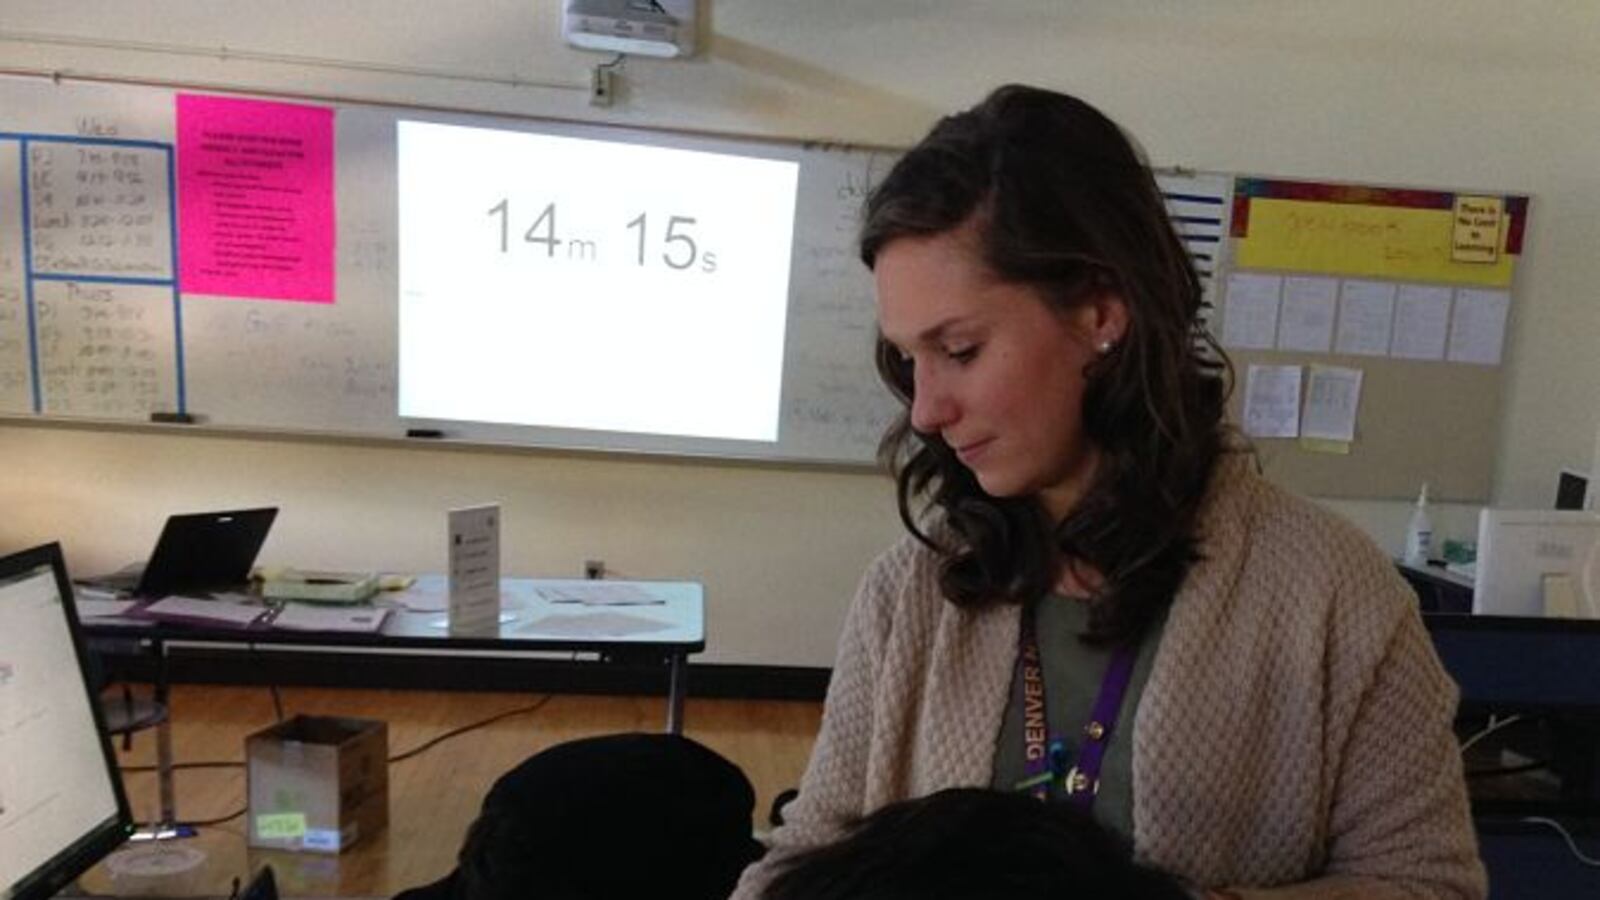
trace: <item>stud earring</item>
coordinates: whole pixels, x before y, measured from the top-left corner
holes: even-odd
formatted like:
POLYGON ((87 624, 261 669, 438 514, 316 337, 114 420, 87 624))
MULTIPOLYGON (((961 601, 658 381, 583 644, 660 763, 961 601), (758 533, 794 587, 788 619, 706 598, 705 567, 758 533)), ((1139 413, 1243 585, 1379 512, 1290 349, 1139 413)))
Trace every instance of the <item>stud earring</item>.
POLYGON ((1095 348, 1099 354, 1103 356, 1108 354, 1113 350, 1115 346, 1114 342, 1108 339, 1103 339, 1097 344, 1095 348))

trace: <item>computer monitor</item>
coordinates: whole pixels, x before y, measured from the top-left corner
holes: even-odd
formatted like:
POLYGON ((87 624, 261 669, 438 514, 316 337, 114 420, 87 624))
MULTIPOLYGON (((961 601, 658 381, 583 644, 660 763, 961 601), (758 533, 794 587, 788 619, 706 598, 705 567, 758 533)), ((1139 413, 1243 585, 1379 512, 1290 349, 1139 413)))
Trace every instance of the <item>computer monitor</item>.
POLYGON ((1534 617, 1547 615, 1546 598, 1566 597, 1578 617, 1600 618, 1600 513, 1589 511, 1483 509, 1480 515, 1473 607, 1474 614, 1534 617))
POLYGON ((87 657, 71 597, 71 588, 59 546, 54 543, 0 559, 0 897, 33 900, 50 897, 125 840, 134 826, 86 665, 87 657))

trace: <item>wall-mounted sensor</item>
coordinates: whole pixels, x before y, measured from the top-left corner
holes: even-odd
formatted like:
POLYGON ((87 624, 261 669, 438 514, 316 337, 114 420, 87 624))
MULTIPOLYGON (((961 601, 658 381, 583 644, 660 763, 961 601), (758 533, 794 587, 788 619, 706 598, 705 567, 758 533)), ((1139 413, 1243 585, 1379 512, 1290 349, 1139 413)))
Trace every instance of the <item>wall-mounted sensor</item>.
POLYGON ((613 103, 615 87, 615 81, 613 70, 602 64, 593 67, 591 74, 590 104, 599 107, 609 107, 613 103))

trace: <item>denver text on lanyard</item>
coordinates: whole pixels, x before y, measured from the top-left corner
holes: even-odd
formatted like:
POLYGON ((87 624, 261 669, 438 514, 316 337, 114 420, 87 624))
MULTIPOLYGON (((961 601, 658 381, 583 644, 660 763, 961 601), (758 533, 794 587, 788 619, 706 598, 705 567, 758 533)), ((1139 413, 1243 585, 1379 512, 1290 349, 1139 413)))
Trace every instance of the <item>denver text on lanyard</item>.
POLYGON ((1058 780, 1068 801, 1086 812, 1092 809, 1099 786, 1099 777, 1105 753, 1130 681, 1138 650, 1137 645, 1120 645, 1112 652, 1088 721, 1083 728, 1081 749, 1075 762, 1068 766, 1066 741, 1049 727, 1044 678, 1037 636, 1035 606, 1031 604, 1024 608, 1015 683, 1019 685, 1022 696, 1023 721, 1024 777, 1016 786, 1041 800, 1049 800, 1050 785, 1058 780))

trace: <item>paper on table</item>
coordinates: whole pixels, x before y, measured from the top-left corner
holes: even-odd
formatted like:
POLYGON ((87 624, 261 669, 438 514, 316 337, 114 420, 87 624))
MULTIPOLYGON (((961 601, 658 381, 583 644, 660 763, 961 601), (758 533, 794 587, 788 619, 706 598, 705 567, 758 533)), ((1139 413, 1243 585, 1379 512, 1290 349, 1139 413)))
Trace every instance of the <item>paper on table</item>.
POLYGON ((1509 293, 1505 291, 1461 288, 1457 290, 1450 332, 1449 359, 1454 362, 1496 365, 1500 363, 1509 303, 1509 293))
POLYGON ((1279 305, 1279 295, 1282 283, 1282 276, 1247 272, 1238 272, 1228 275, 1223 326, 1223 344, 1230 347, 1264 349, 1272 349, 1276 339, 1279 305))
POLYGON ((1297 437, 1300 409, 1301 366, 1273 366, 1252 364, 1248 368, 1245 399, 1244 428, 1248 435, 1259 437, 1297 437))
POLYGON ((1336 346, 1338 353, 1361 355, 1384 356, 1389 352, 1396 285, 1389 282, 1346 280, 1341 287, 1340 305, 1336 346))
POLYGON ((133 600, 120 600, 85 597, 80 593, 75 600, 74 605, 80 618, 84 619, 120 616, 136 605, 139 601, 133 600))
POLYGON ((606 611, 582 614, 563 614, 546 616, 529 622, 515 629, 520 632, 552 635, 566 637, 622 637, 670 629, 672 624, 648 618, 621 613, 606 611))
POLYGON ((273 627, 292 630, 303 630, 375 633, 381 628, 390 610, 386 608, 368 607, 336 607, 314 606, 298 603, 289 603, 284 605, 272 622, 273 627))
POLYGON ((248 604, 225 600, 201 599, 177 596, 169 596, 147 606, 143 611, 146 615, 157 618, 168 618, 229 624, 248 627, 267 611, 266 607, 256 604, 248 604))
POLYGON ((1448 332, 1451 302, 1451 289, 1445 286, 1408 284, 1399 286, 1396 302, 1391 356, 1404 359, 1435 360, 1443 359, 1448 332))
POLYGON ((1281 350, 1327 353, 1331 346, 1336 307, 1337 280, 1332 278, 1305 276, 1285 277, 1277 344, 1281 350))
POLYGON ((1363 377, 1363 370, 1312 365, 1310 370, 1302 432, 1305 437, 1349 442, 1353 440, 1363 377))
POLYGON ((536 587, 535 593, 550 603, 573 603, 598 606, 642 605, 662 605, 666 601, 635 584, 595 581, 567 585, 536 587))
POLYGON ((387 593, 379 597, 390 605, 414 612, 438 612, 446 610, 449 604, 447 591, 444 580, 418 581, 406 589, 387 593))

